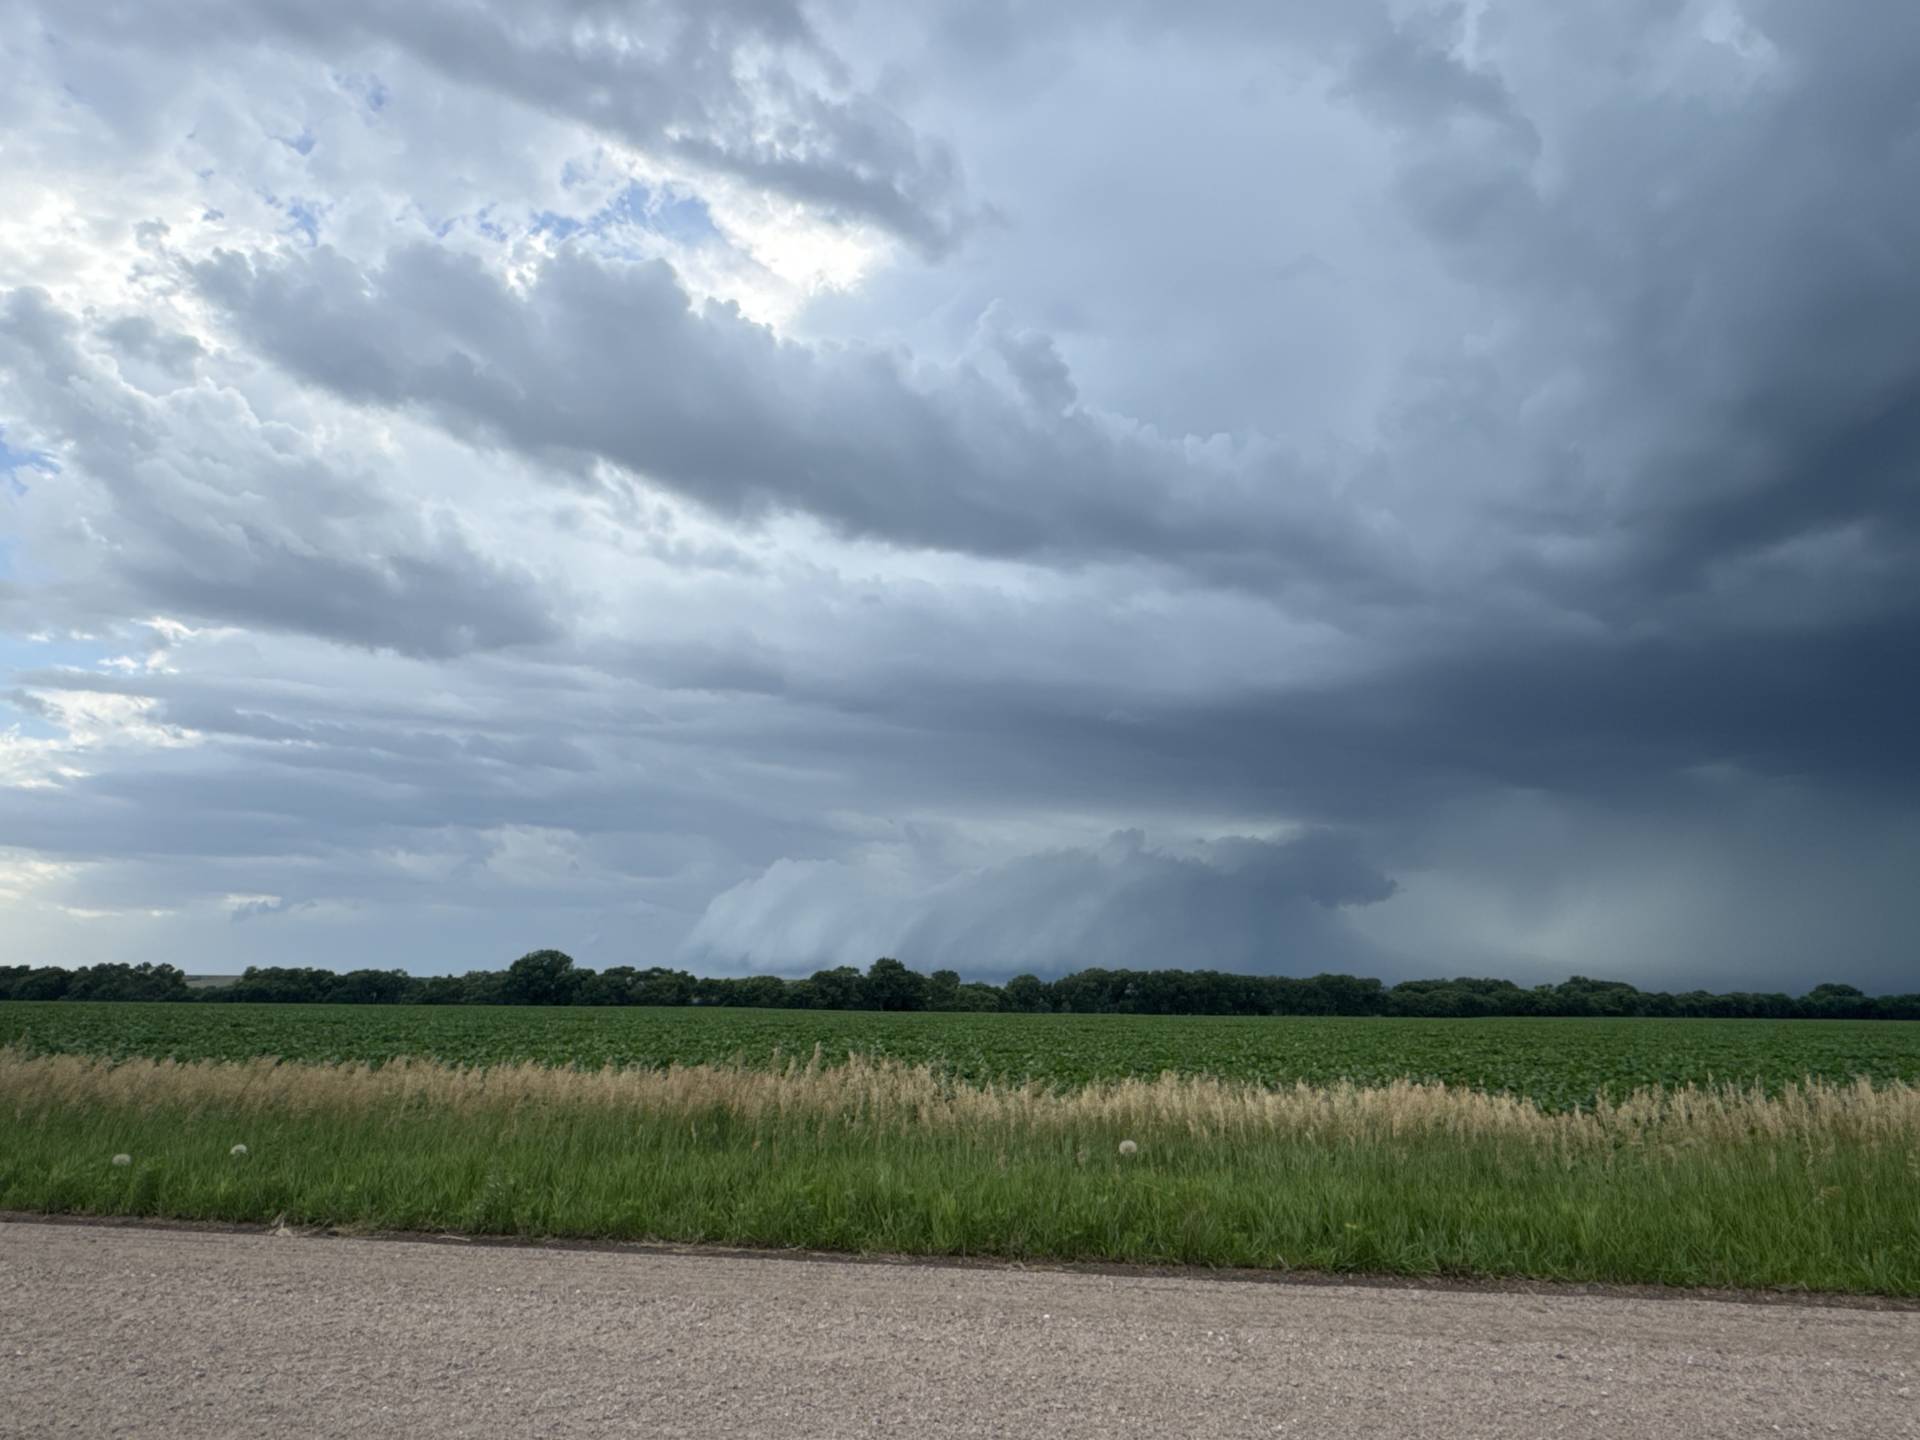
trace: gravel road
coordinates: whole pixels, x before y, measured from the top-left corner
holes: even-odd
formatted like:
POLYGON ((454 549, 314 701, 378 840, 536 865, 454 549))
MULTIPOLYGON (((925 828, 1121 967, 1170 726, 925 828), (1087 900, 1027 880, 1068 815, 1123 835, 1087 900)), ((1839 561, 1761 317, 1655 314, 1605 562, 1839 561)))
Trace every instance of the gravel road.
POLYGON ((322 1437, 976 1437, 1526 1437, 1920 1437, 1920 1313, 1589 1295, 1373 1288, 607 1250, 560 1250, 30 1223, 0 1223, 0 1433, 7 1436, 322 1437))

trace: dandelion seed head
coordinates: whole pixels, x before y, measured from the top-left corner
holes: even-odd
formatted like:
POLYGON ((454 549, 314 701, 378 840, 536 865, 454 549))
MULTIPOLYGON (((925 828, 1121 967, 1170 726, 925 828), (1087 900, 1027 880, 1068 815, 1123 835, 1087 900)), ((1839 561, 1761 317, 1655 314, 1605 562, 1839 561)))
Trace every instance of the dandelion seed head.
POLYGON ((1119 1152, 1122 1156, 1130 1156, 1136 1154, 1138 1150, 1136 1142, 1131 1139, 1123 1139, 1118 1146, 1119 1152))
POLYGON ((116 1167, 125 1166, 129 1166, 132 1162, 132 1158, 129 1154, 123 1153, 119 1153, 114 1155, 111 1159, 111 1164, 116 1167))

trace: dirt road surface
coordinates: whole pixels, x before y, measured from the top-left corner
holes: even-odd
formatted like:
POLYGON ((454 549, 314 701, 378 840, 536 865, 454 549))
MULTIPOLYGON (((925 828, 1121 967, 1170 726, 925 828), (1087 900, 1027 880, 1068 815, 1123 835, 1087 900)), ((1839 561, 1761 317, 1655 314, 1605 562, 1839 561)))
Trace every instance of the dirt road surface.
POLYGON ((1100 1437, 1607 1437, 1920 1437, 1920 1313, 1589 1295, 1396 1289, 600 1250, 559 1250, 136 1228, 0 1223, 0 1433, 7 1436, 312 1437, 1100 1437))

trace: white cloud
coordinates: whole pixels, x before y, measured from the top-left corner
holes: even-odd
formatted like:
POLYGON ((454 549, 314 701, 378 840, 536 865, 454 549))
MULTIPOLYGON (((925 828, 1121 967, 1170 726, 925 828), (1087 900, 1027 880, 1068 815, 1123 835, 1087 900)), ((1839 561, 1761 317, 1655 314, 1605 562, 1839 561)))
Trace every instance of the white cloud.
POLYGON ((26 899, 70 880, 81 872, 83 866, 74 862, 49 861, 26 851, 11 849, 0 851, 0 899, 11 903, 26 899))

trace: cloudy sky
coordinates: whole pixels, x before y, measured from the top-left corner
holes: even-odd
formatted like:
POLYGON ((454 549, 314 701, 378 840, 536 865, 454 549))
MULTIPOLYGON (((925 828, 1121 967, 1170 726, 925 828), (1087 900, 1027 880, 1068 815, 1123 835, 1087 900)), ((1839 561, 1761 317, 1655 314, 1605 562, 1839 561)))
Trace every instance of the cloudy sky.
POLYGON ((1300 4, 482 0, 0 0, 0 928, 8 961, 167 960, 199 972, 278 962, 461 971, 555 944, 585 962, 792 973, 887 954, 985 977, 1094 964, 1558 978, 1574 970, 1666 985, 1912 988, 1920 963, 1920 106, 1920 9, 1905 0, 1300 0, 1300 4))

